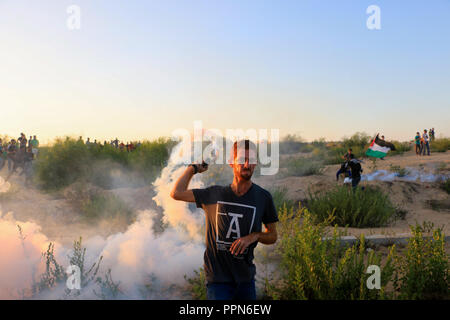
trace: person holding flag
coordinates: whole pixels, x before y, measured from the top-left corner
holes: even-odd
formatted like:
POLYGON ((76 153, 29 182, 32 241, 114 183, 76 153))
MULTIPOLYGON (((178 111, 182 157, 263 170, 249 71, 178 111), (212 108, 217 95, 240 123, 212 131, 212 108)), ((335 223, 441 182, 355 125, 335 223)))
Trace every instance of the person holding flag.
POLYGON ((366 150, 366 155, 370 157, 380 158, 384 158, 390 150, 395 151, 395 146, 391 143, 386 141, 379 138, 379 134, 377 134, 377 135, 373 140, 370 145, 367 151, 366 150))

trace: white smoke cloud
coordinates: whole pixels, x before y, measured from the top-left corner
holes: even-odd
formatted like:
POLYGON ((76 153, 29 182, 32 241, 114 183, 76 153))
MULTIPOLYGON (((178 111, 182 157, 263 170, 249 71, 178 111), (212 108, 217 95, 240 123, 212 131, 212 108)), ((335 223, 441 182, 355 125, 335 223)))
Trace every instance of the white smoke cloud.
POLYGON ((3 193, 8 192, 11 186, 11 184, 3 179, 4 178, 0 177, 0 193, 3 193))
MULTIPOLYGON (((169 196, 175 182, 175 179, 179 177, 185 169, 179 154, 183 147, 182 143, 179 143, 173 150, 167 166, 163 169, 160 177, 154 183, 156 194, 157 195, 153 198, 157 204, 165 209, 163 220, 170 225, 181 230, 185 229, 194 240, 201 240, 202 236, 200 232, 200 228, 204 223, 204 215, 198 210, 191 212, 187 203, 179 201, 175 201, 169 196)), ((195 175, 190 184, 190 188, 200 188, 202 184, 195 175)))
POLYGON ((41 263, 41 255, 48 247, 49 241, 45 235, 41 233, 40 226, 32 222, 27 222, 17 221, 11 212, 4 215, 0 212, 0 299, 19 298, 30 294, 31 284, 43 270, 43 266, 41 263), (19 226, 22 231, 22 237, 19 232, 19 226))
POLYGON ((377 170, 371 173, 366 174, 362 175, 361 180, 364 181, 372 181, 376 180, 381 181, 392 181, 396 180, 401 181, 409 181, 432 182, 437 182, 442 181, 447 179, 447 177, 441 174, 435 174, 429 173, 412 168, 406 168, 406 174, 403 176, 399 176, 398 172, 393 172, 386 170, 377 170))

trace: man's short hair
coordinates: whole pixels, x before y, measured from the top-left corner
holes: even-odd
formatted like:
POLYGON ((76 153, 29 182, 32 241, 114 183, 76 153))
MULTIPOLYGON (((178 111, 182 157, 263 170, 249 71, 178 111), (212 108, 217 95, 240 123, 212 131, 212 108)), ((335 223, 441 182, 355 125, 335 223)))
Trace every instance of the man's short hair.
POLYGON ((243 146, 245 151, 251 150, 255 152, 256 155, 257 153, 257 148, 255 143, 247 139, 245 140, 235 141, 233 145, 232 161, 233 159, 233 162, 238 153, 238 147, 239 149, 240 151, 243 146))

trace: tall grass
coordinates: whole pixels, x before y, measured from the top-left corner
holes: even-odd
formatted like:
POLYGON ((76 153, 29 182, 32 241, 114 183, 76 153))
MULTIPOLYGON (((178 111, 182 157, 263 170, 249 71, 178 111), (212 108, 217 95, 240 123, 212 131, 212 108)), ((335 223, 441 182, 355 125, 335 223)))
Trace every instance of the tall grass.
POLYGON ((368 186, 364 190, 361 188, 351 189, 346 186, 338 186, 333 189, 328 191, 314 193, 309 193, 309 197, 307 203, 309 209, 317 222, 322 222, 327 220, 330 215, 334 215, 335 219, 334 222, 339 226, 345 227, 345 226, 358 228, 386 226, 396 218, 397 211, 387 195, 382 192, 379 188, 368 186))
POLYGON ((54 252, 54 244, 50 243, 46 251, 42 255, 45 262, 45 270, 38 281, 33 284, 33 296, 38 297, 38 295, 54 289, 58 286, 64 286, 64 295, 60 298, 74 298, 79 296, 88 288, 93 288, 89 285, 96 283, 100 288, 100 295, 93 291, 99 298, 109 299, 117 297, 120 292, 119 284, 114 282, 111 277, 111 270, 108 270, 104 277, 99 276, 99 270, 102 259, 101 257, 88 268, 85 261, 86 249, 82 245, 81 236, 79 240, 74 241, 72 254, 68 256, 69 261, 69 265, 73 265, 78 266, 80 273, 80 289, 69 289, 66 285, 69 276, 66 272, 64 267, 56 260, 54 252))

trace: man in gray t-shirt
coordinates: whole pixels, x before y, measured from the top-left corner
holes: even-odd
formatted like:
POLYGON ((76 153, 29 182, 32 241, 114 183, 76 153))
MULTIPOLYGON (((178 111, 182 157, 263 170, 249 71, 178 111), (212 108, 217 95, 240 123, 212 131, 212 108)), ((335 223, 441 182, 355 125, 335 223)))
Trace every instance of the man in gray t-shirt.
POLYGON ((277 238, 276 224, 278 217, 271 194, 250 180, 256 165, 256 146, 248 140, 240 142, 235 142, 233 149, 233 161, 230 165, 233 169, 234 175, 233 182, 226 186, 213 186, 203 189, 188 189, 189 182, 194 174, 203 172, 207 170, 207 165, 190 165, 176 183, 171 193, 172 199, 196 203, 197 207, 204 210, 206 218, 206 249, 204 255, 204 265, 207 283, 207 299, 218 299, 222 300, 241 299, 247 300, 256 298, 255 289, 255 277, 256 269, 253 263, 253 251, 259 241, 264 244, 274 244, 277 238), (262 223, 266 230, 262 233, 262 223))

